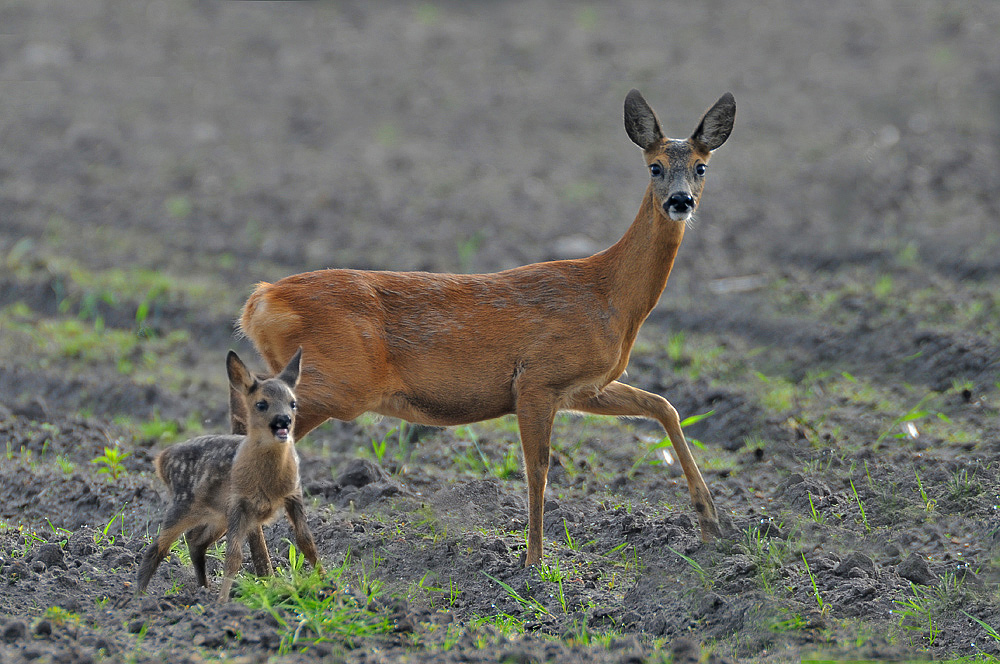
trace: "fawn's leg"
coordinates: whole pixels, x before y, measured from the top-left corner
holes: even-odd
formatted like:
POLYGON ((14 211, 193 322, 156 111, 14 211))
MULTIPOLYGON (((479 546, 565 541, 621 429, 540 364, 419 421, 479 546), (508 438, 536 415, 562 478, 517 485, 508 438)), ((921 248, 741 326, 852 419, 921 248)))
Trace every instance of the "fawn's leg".
POLYGON ((322 568, 319 562, 316 547, 305 517, 303 500, 301 494, 296 494, 285 498, 285 509, 292 526, 297 545, 309 562, 318 572, 322 573, 322 568))
POLYGON ((249 501, 245 499, 237 499, 227 515, 227 545, 224 566, 224 576, 217 602, 222 603, 228 602, 233 581, 242 566, 243 556, 242 548, 248 534, 256 525, 251 517, 253 509, 249 501))
POLYGON ((542 556, 542 539, 544 499, 549 461, 551 431, 556 409, 554 396, 546 390, 530 390, 519 386, 517 393, 516 411, 527 479, 529 504, 528 547, 525 560, 525 567, 539 563, 542 556))
POLYGON ((175 503, 171 504, 161 526, 160 533, 145 550, 137 573, 136 594, 144 592, 148 585, 154 572, 169 552, 171 545, 187 530, 197 525, 187 517, 190 505, 186 503, 175 503))
POLYGON ((206 569, 206 552, 208 547, 219 539, 225 532, 206 524, 188 530, 185 536, 198 584, 203 587, 209 587, 206 569))
POLYGON ((603 415, 628 416, 641 416, 659 421, 666 431, 686 477, 693 505, 697 513, 701 529, 702 541, 709 542, 722 534, 714 502, 684 437, 677 412, 667 400, 660 396, 614 381, 596 396, 580 399, 568 405, 568 409, 603 415))
POLYGON ((273 569, 267 546, 264 537, 261 524, 255 528, 251 528, 247 537, 249 545, 251 557, 256 575, 264 577, 273 575, 273 569))

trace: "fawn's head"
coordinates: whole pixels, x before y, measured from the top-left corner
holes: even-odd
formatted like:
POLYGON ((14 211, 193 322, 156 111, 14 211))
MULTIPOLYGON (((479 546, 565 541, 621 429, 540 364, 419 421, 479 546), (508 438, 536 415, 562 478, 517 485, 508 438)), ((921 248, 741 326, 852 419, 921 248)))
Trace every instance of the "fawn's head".
POLYGON ((277 375, 271 378, 261 380, 248 370, 246 366, 236 353, 230 350, 227 356, 227 370, 231 387, 245 399, 247 418, 247 433, 251 436, 259 436, 268 432, 276 441, 289 442, 296 409, 294 390, 299 380, 302 349, 300 347, 283 370, 277 375))
POLYGON ((687 221, 692 217, 700 201, 711 152, 723 144, 731 133, 735 117, 736 107, 733 95, 727 92, 706 112, 694 133, 687 139, 672 139, 664 136, 655 113, 638 91, 634 89, 627 94, 624 107, 624 121, 626 130, 632 141, 642 149, 651 177, 651 190, 657 209, 674 221, 687 221))

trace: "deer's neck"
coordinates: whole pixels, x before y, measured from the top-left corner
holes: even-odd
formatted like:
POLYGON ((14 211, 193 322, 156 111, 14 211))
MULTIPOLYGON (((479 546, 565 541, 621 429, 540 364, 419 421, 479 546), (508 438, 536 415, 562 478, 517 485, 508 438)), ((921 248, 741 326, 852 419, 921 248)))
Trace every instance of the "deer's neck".
POLYGON ((678 222, 665 217, 656 209, 651 189, 648 188, 636 217, 622 238, 614 245, 597 256, 602 259, 609 286, 609 299, 623 325, 625 335, 632 339, 641 324, 656 305, 664 289, 684 234, 685 222, 678 222))
POLYGON ((284 443, 277 442, 265 435, 257 436, 249 435, 246 440, 241 454, 238 453, 239 461, 245 463, 251 463, 258 466, 262 472, 266 470, 272 473, 284 471, 287 466, 292 465, 297 466, 297 458, 291 441, 284 443))

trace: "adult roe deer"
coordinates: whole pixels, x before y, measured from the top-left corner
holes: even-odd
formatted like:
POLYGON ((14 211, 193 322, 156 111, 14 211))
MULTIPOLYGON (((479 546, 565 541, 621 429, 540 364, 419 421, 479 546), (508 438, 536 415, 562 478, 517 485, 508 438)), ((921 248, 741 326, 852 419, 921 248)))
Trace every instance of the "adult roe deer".
POLYGON ((302 352, 300 348, 276 377, 262 380, 251 374, 235 352, 229 351, 227 363, 231 392, 242 397, 247 435, 207 435, 174 445, 161 452, 154 461, 156 473, 169 487, 172 499, 158 536, 145 550, 137 577, 137 594, 145 590, 155 570, 166 556, 173 542, 185 533, 197 581, 206 588, 206 548, 226 533, 227 545, 224 567, 225 574, 218 600, 227 602, 233 580, 242 563, 242 543, 249 538, 257 574, 269 574, 273 570, 261 529, 283 506, 292 525, 298 547, 313 566, 319 568, 317 551, 305 518, 298 463, 292 430, 297 405, 294 390, 299 378, 302 352))
MULTIPOLYGON (((663 292, 688 221, 699 204, 711 152, 723 144, 731 133, 735 116, 735 99, 727 92, 704 115, 690 139, 665 138, 656 115, 636 89, 625 98, 624 118, 627 135, 641 148, 651 178, 635 220, 617 244, 591 257, 533 264, 496 273, 472 275, 327 269, 290 276, 272 284, 260 283, 244 305, 239 326, 274 372, 300 346, 308 357, 297 392, 300 406, 294 432, 298 439, 330 417, 348 421, 368 411, 429 425, 457 425, 517 414, 529 494, 529 526, 525 566, 540 562, 542 551, 543 501, 549 461, 551 428, 558 409, 617 416, 640 416, 658 420, 667 432, 686 477, 704 542, 722 534, 714 503, 682 433, 677 412, 666 399, 616 381, 624 373, 637 332, 663 292)), ((233 427, 238 431, 243 415, 233 411, 233 427)))

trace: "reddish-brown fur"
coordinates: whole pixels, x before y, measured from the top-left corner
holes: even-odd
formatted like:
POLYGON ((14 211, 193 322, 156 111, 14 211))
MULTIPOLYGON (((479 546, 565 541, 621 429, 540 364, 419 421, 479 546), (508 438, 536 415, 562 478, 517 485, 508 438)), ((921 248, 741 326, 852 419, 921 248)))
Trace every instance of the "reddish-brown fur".
POLYGON ((642 150, 653 175, 635 220, 618 243, 591 257, 534 264, 492 274, 465 275, 332 269, 293 275, 272 284, 261 282, 245 304, 239 324, 274 372, 301 346, 307 359, 296 391, 300 405, 294 431, 297 440, 330 417, 349 421, 367 410, 427 425, 458 425, 514 413, 518 418, 529 489, 529 536, 525 565, 541 561, 543 499, 548 467, 551 426, 557 410, 654 418, 664 426, 684 470, 705 541, 721 533, 712 498, 683 437, 676 411, 665 399, 618 382, 626 367, 638 330, 662 294, 690 216, 697 206, 710 153, 728 138, 736 108, 728 94, 707 112, 690 140, 665 139, 655 115, 638 92, 630 92, 625 105, 626 130, 642 150), (679 192, 690 204, 677 205, 679 192))

